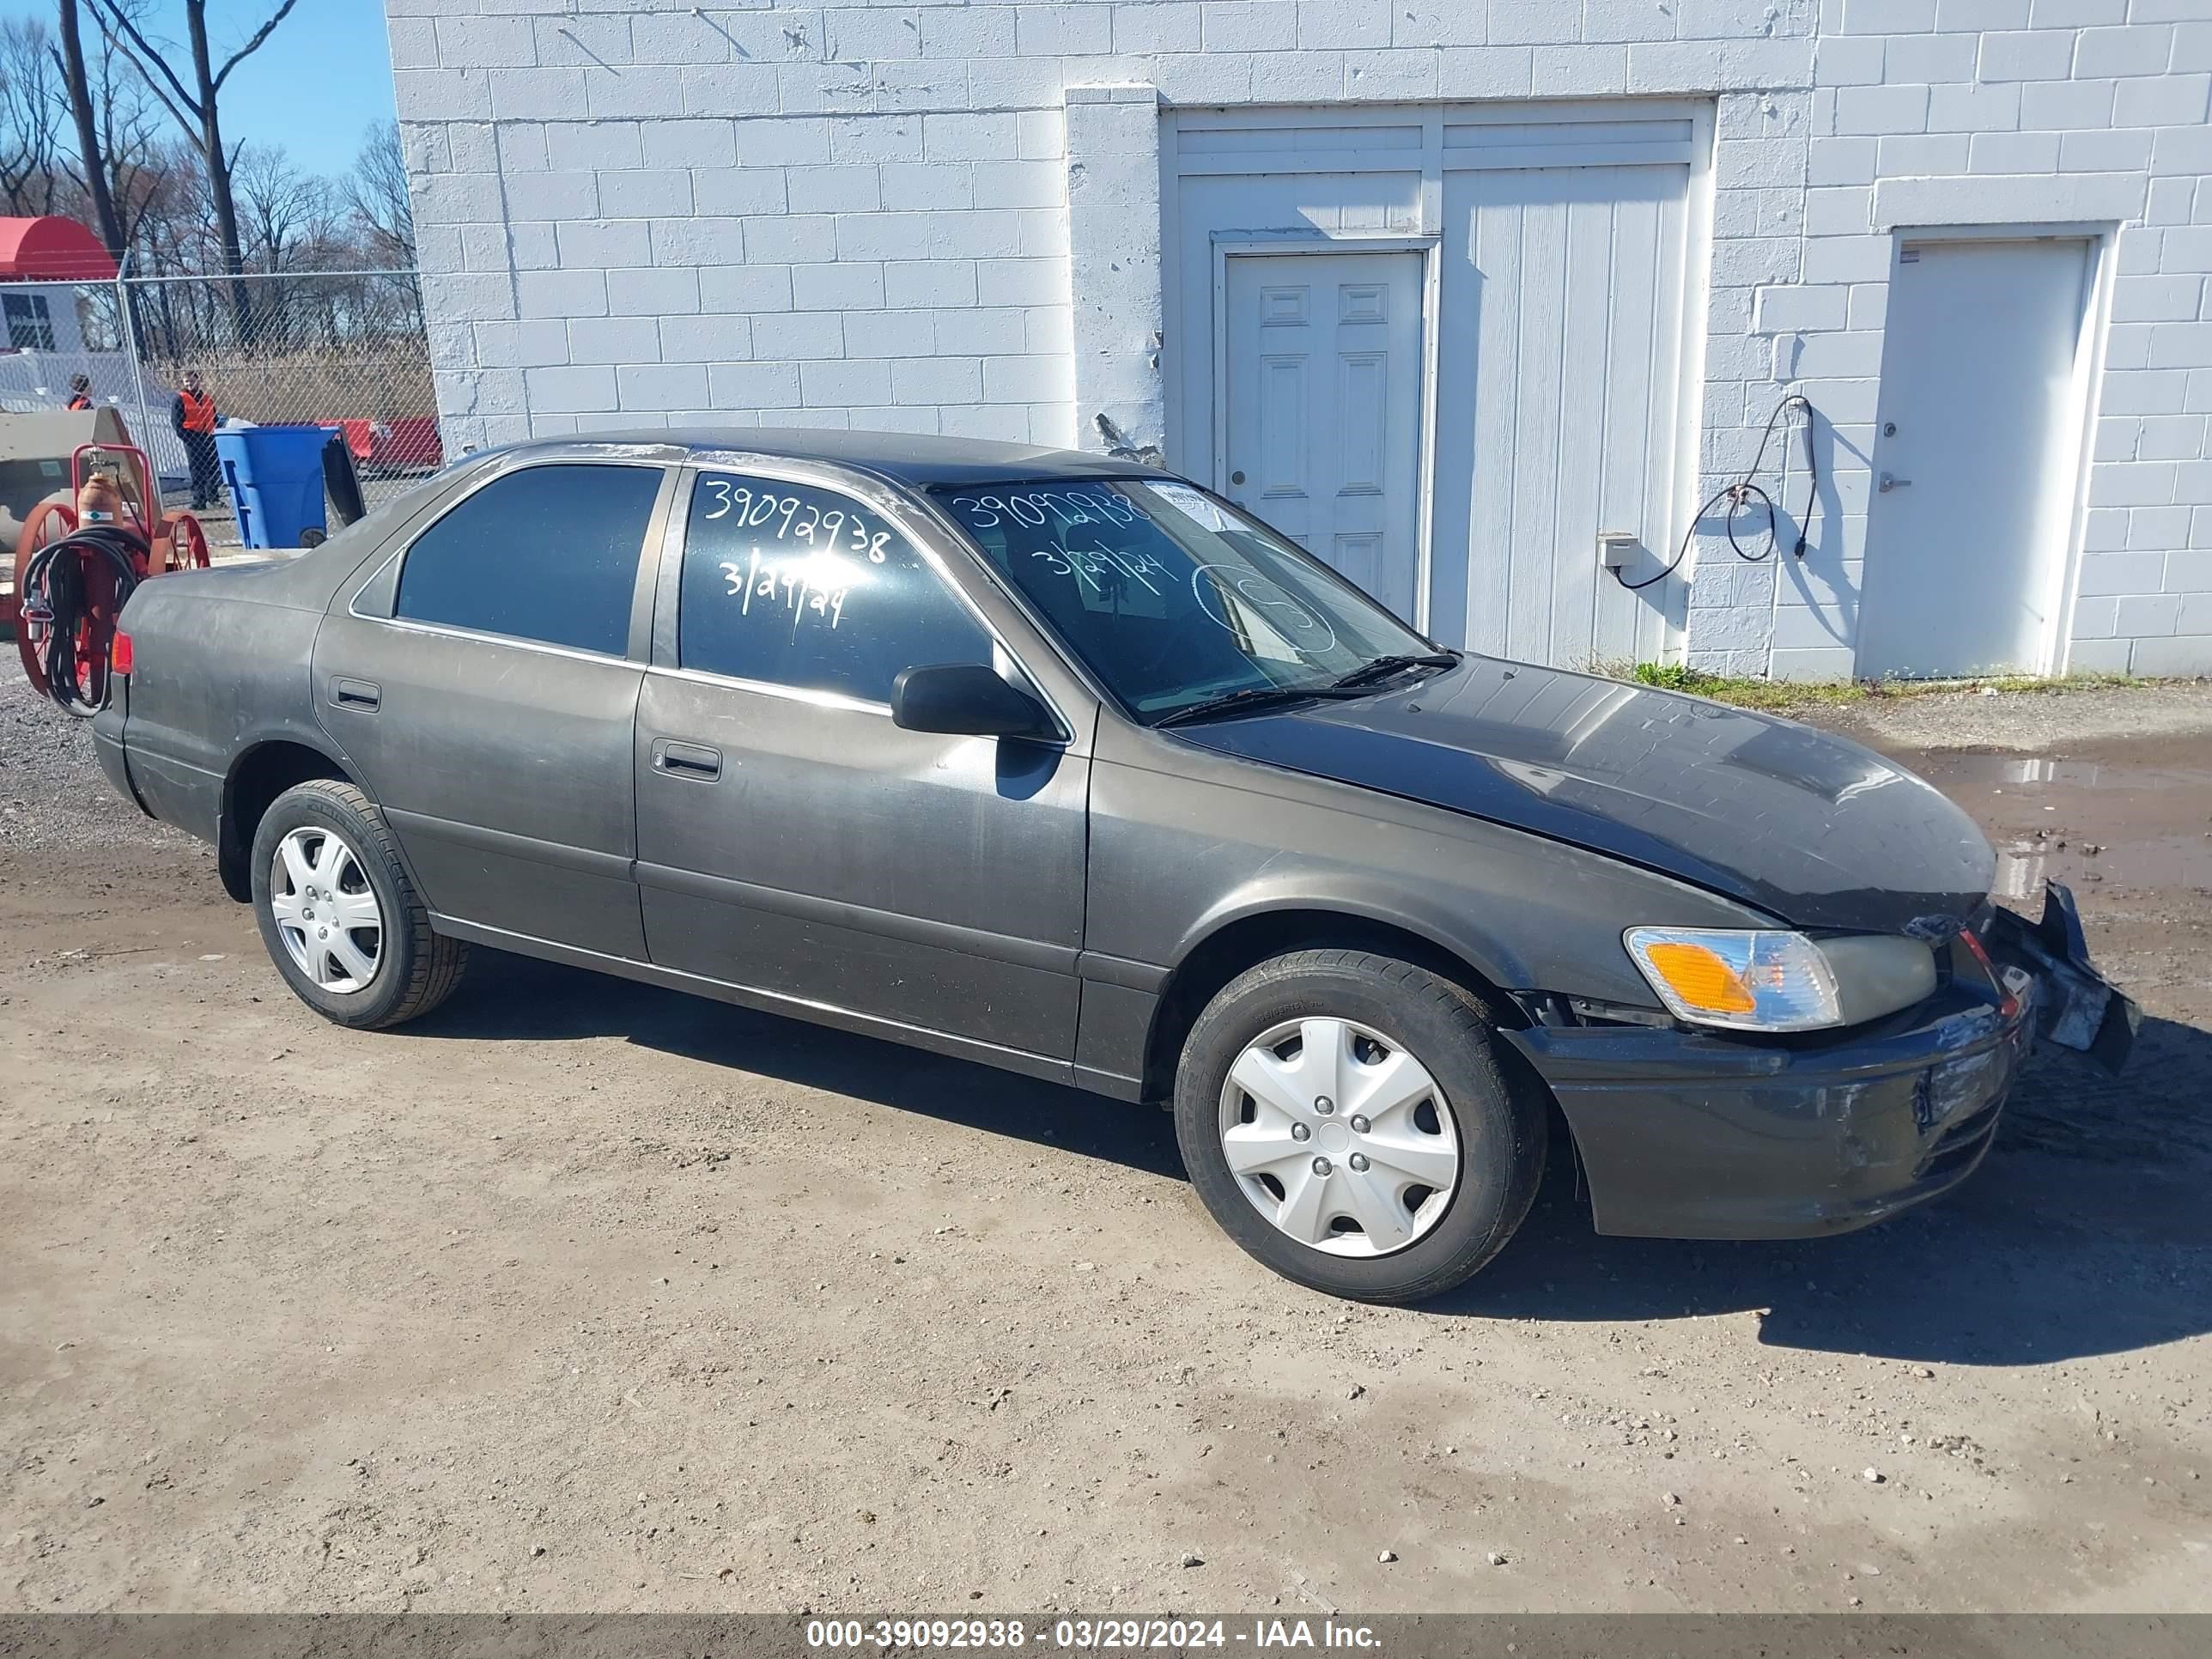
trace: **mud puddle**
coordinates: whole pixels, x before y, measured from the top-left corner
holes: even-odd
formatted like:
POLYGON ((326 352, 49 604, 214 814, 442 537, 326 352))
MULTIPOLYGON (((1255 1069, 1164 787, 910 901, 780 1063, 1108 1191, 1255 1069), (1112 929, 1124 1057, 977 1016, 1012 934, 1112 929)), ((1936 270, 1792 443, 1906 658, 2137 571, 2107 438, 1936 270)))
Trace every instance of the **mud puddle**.
POLYGON ((1998 850, 1997 896, 2023 900, 2039 893, 2045 879, 2057 879, 2082 889, 2212 888, 2212 742, 2199 738, 2158 738, 2102 744, 2096 760, 1968 750, 1903 752, 1893 757, 1937 787, 1983 823, 1998 850))

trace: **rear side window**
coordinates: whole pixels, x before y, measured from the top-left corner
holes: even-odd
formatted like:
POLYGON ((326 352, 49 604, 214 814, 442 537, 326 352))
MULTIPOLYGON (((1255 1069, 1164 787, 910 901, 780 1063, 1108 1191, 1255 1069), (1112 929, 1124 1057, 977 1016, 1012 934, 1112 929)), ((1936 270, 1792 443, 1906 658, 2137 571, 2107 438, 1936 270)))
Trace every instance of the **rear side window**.
POLYGON ((563 463, 529 467, 501 477, 470 495, 426 530, 410 548, 401 569, 394 609, 395 617, 618 656, 627 650, 635 586, 647 524, 664 475, 659 467, 563 463))
POLYGON ((879 514, 848 497, 817 487, 712 471, 697 478, 688 516, 678 615, 678 659, 681 666, 757 682, 840 694, 866 702, 888 703, 897 673, 912 665, 993 662, 992 639, 917 550, 879 514))

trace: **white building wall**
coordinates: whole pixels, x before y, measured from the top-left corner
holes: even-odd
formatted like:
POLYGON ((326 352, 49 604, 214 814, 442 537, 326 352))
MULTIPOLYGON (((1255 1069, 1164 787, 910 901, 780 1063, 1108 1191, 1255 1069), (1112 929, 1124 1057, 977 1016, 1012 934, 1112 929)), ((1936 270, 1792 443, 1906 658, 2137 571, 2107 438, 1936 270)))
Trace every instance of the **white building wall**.
MULTIPOLYGON (((1166 106, 1701 94, 1718 99, 1698 459, 1708 493, 1744 464, 1777 400, 1802 390, 1833 427, 1834 484, 1803 564, 1744 566, 1706 538, 1691 573, 1691 659, 1733 672, 1848 672, 1893 226, 2094 221, 2118 231, 2071 665, 2164 672, 2212 670, 2212 20, 2203 0, 1142 0, 693 8, 627 0, 386 0, 448 448, 586 427, 691 422, 870 426, 1062 444, 1098 441, 1088 397, 1124 411, 1158 406, 1143 322, 1112 362, 1075 362, 1072 264, 1085 296, 1158 237, 1157 223, 1071 241, 1067 201, 1099 182, 1066 157, 1068 87, 1152 86, 1166 106)), ((1075 117, 1108 133, 1133 105, 1110 101, 1075 117)))

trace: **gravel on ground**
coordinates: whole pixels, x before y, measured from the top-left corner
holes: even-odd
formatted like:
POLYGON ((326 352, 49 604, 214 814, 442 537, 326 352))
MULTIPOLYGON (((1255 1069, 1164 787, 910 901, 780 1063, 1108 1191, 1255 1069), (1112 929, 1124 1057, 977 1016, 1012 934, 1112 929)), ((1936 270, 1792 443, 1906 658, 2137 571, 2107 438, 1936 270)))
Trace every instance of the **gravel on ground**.
POLYGON ((325 1025, 288 994, 201 847, 137 817, 98 778, 85 732, 0 685, 0 1609, 1139 1610, 2212 1610, 2212 906, 2203 693, 1903 703, 1851 728, 1943 779, 2005 848, 2007 883, 2075 879, 2094 947, 2148 1014, 2136 1067, 2122 1080, 2046 1055, 2018 1093, 1986 1166, 1951 1198, 1860 1234, 1792 1244, 1681 1243, 1595 1237, 1563 1158, 1522 1234, 1487 1273, 1432 1308, 1382 1311, 1329 1301, 1271 1277, 1218 1236, 1184 1182, 1164 1115, 697 1000, 486 952, 454 1002, 406 1030, 362 1035, 325 1025))

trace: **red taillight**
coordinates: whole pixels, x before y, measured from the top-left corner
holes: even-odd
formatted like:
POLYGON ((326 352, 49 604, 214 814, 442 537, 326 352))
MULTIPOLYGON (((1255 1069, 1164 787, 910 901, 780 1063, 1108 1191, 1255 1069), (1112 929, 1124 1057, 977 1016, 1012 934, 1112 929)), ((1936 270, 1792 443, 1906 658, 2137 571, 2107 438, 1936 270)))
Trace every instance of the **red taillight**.
POLYGON ((131 673, 133 664, 133 646, 131 635, 118 629, 113 635, 110 665, 112 673, 126 676, 131 673))

